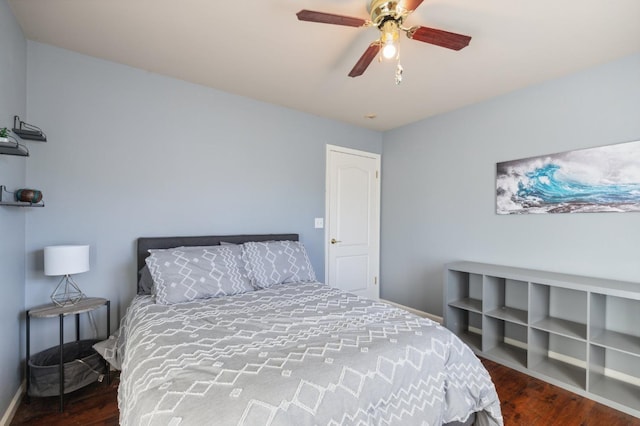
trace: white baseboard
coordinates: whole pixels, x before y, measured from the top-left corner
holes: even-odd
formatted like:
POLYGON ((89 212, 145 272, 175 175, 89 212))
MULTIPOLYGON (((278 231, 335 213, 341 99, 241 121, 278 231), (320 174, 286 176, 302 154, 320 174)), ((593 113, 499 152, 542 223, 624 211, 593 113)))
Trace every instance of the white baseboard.
POLYGON ((0 426, 9 426, 14 417, 16 413, 22 398, 24 392, 26 387, 26 379, 21 384, 4 414, 0 420, 0 426))
POLYGON ((380 301, 389 304, 393 306, 407 311, 411 313, 421 317, 430 319, 441 324, 443 323, 443 318, 423 311, 412 308, 390 301, 384 299, 380 299, 380 301))

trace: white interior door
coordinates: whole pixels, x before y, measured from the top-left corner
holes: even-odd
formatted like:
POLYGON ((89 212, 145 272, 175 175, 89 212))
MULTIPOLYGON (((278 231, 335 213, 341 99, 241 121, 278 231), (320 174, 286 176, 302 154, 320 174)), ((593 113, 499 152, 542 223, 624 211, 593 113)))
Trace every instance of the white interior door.
POLYGON ((365 297, 375 299, 379 298, 379 237, 380 207, 380 155, 329 145, 327 145, 327 179, 326 270, 325 276, 328 284, 346 291, 365 297))

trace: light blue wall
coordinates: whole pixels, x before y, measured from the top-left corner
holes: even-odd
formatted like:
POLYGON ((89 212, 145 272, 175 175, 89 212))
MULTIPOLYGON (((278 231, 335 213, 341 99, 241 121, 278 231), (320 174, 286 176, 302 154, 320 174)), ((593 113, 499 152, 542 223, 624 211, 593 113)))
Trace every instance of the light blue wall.
MULTIPOLYGON (((640 139, 640 56, 635 56, 392 131, 381 134, 33 42, 26 43, 4 0, 0 0, 0 54, 12 60, 0 62, 0 126, 17 114, 26 117, 46 131, 50 142, 28 144, 32 154, 28 160, 0 155, 0 185, 37 187, 45 193, 46 208, 26 211, 0 207, 0 259, 5 297, 0 300, 2 336, 19 343, 19 318, 24 308, 45 303, 58 279, 42 275, 42 247, 53 244, 88 243, 92 248, 91 271, 76 277, 85 292, 113 300, 113 330, 134 292, 134 243, 138 236, 274 232, 299 232, 321 280, 323 272, 323 231, 313 229, 313 218, 324 216, 324 159, 326 143, 381 153, 384 145, 382 220, 382 297, 441 315, 443 263, 453 260, 467 259, 640 281, 640 263, 637 259, 640 218, 639 214, 611 214, 496 216, 494 212, 495 162, 517 158, 640 139)), ((18 387, 20 350, 6 344, 0 351, 0 410, 4 409, 18 387)), ((44 321, 33 331, 34 351, 57 343, 56 324, 44 321)))
POLYGON ((499 216, 495 214, 495 168, 497 162, 603 145, 640 140, 640 54, 629 57, 564 78, 549 82, 385 133, 383 143, 381 290, 384 298, 438 315, 442 315, 443 264, 456 260, 469 260, 542 269, 640 282, 639 242, 640 238, 640 213, 553 214, 543 215, 499 216))
MULTIPOLYGON (((146 236, 298 232, 308 250, 319 279, 324 279, 324 231, 314 229, 314 217, 323 217, 325 210, 325 145, 332 144, 381 153, 382 134, 298 112, 37 43, 28 42, 28 107, 30 119, 47 132, 49 142, 32 147, 32 157, 27 166, 28 179, 43 191, 46 207, 30 213, 27 218, 27 306, 45 303, 58 278, 44 276, 42 270, 42 248, 51 244, 86 243, 91 245, 91 271, 77 276, 78 285, 88 294, 112 299, 113 328, 134 294, 136 270, 134 244, 137 237, 146 236)), ((45 336, 56 324, 32 331, 39 346, 55 344, 54 336, 45 336)))
MULTIPOLYGON (((0 418, 7 409, 21 382, 21 370, 20 319, 23 314, 25 298, 24 283, 25 271, 25 216, 28 212, 20 208, 0 206, 0 286, 2 294, 0 298, 0 335, 2 339, 0 346, 0 418)), ((26 102, 26 41, 6 1, 0 0, 0 127, 12 128, 14 114, 25 118, 26 102)), ((5 185, 11 190, 25 186, 26 159, 22 157, 0 155, 0 185, 5 185)))

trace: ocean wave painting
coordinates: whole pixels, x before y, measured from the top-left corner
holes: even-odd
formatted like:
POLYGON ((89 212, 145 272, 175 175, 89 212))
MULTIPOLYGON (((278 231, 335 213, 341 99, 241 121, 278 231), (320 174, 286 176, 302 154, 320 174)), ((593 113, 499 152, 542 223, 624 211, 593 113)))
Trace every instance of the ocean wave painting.
POLYGON ((556 213, 600 212, 640 212, 640 141, 579 150, 543 156, 497 163, 496 196, 497 214, 556 213))

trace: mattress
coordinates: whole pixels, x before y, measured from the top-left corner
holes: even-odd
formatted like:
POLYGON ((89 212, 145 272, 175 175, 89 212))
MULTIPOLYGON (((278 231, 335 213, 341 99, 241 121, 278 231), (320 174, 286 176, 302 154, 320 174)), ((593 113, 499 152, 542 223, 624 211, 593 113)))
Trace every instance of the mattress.
POLYGON ((473 352, 453 334, 436 323, 383 303, 362 298, 319 283, 293 283, 231 296, 166 305, 155 304, 152 296, 136 296, 127 311, 119 331, 117 352, 122 368, 118 400, 122 425, 365 425, 434 425, 469 421, 474 414, 476 424, 501 426, 502 420, 498 398, 490 376, 473 352))

